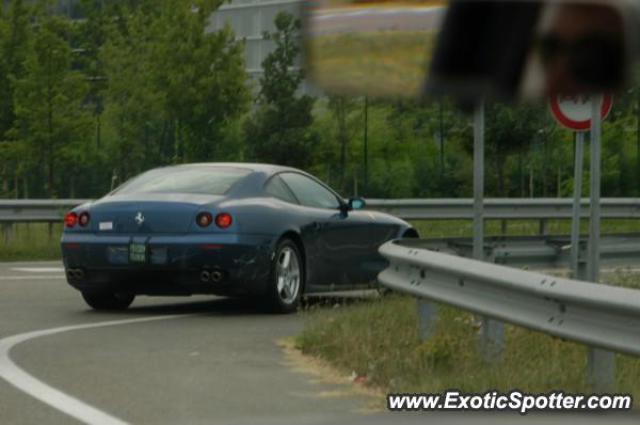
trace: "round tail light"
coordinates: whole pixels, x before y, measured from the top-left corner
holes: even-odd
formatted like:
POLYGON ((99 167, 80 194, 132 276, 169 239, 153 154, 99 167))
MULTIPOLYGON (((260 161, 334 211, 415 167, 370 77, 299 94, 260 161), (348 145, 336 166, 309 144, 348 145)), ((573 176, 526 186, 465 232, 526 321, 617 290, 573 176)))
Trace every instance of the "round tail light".
POLYGON ((90 216, 88 212, 85 211, 80 214, 78 218, 78 222, 80 226, 85 227, 89 224, 90 220, 90 216))
POLYGON ((221 213, 216 216, 215 220, 216 224, 219 228, 225 229, 231 226, 233 221, 232 217, 230 214, 226 213, 221 213))
POLYGON ((64 220, 65 225, 67 228, 71 228, 75 227, 78 222, 78 215, 74 212, 70 212, 65 215, 64 220))
POLYGON ((211 214, 207 212, 202 212, 197 215, 196 220, 198 226, 203 227, 207 227, 213 222, 213 218, 211 214))

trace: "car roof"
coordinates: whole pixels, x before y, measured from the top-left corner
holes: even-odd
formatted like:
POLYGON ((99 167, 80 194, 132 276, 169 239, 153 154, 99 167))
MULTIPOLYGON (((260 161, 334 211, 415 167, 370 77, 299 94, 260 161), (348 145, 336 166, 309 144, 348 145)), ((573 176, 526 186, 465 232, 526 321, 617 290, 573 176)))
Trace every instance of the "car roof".
POLYGON ((291 171, 302 172, 301 170, 291 167, 269 164, 256 163, 236 162, 211 162, 207 163, 197 163, 183 164, 165 167, 166 168, 185 168, 208 167, 227 167, 247 169, 252 171, 265 173, 269 175, 284 171, 291 171))

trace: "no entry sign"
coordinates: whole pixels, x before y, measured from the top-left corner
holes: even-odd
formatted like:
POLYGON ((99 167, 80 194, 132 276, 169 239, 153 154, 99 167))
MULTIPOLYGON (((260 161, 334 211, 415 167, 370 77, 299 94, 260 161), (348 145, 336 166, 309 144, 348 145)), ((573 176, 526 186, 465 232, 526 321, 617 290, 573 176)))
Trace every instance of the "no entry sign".
MULTIPOLYGON (((591 127, 591 120, 592 106, 591 108, 592 97, 588 96, 567 96, 555 95, 550 100, 550 109, 554 117, 559 124, 574 131, 580 132, 589 131, 591 127)), ((602 98, 602 104, 600 109, 602 120, 606 119, 612 108, 613 102, 613 96, 610 94, 605 94, 602 98)), ((600 96, 593 96, 597 99, 600 96)))

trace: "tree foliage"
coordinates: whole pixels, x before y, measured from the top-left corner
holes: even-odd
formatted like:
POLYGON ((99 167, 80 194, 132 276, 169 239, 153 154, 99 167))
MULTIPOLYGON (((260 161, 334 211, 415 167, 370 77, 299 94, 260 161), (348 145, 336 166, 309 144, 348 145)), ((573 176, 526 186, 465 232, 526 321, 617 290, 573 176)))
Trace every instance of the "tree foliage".
POLYGON ((41 16, 33 35, 32 44, 24 63, 24 74, 15 80, 14 102, 16 121, 11 133, 14 139, 22 141, 26 151, 36 153, 37 163, 31 164, 30 168, 39 164, 44 165, 45 183, 45 191, 48 197, 55 197, 56 171, 66 163, 73 164, 82 160, 82 151, 83 137, 87 130, 88 114, 82 105, 88 90, 87 83, 82 73, 71 69, 71 49, 67 40, 70 32, 69 23, 57 17, 51 16, 41 16))
POLYGON ((244 69, 242 43, 236 42, 229 28, 213 33, 206 31, 208 18, 218 2, 202 1, 189 7, 181 0, 164 0, 154 13, 147 13, 141 10, 125 16, 111 27, 112 34, 102 50, 101 60, 104 64, 106 77, 109 82, 107 93, 108 102, 107 113, 113 123, 116 139, 111 152, 119 161, 121 175, 129 175, 154 165, 169 162, 205 161, 219 158, 230 127, 247 109, 249 96, 244 69))
POLYGON ((39 196, 95 196, 109 189, 115 177, 122 180, 151 167, 171 163, 237 158, 242 149, 238 134, 238 122, 249 106, 250 94, 244 69, 243 45, 227 27, 217 32, 208 29, 210 15, 221 3, 217 0, 178 0, 110 2, 82 1, 86 20, 72 21, 55 13, 54 8, 43 2, 28 8, 19 0, 13 0, 0 17, 0 175, 4 194, 39 196), (236 147, 229 150, 229 141, 236 147))
POLYGON ((275 48, 265 59, 262 64, 264 73, 260 80, 260 89, 257 101, 258 109, 246 124, 246 140, 249 156, 254 159, 286 165, 308 167, 313 161, 314 153, 319 137, 312 127, 314 99, 308 95, 297 95, 304 76, 303 72, 296 68, 300 51, 299 41, 301 24, 300 20, 285 12, 280 12, 275 19, 276 32, 265 34, 265 38, 274 42, 275 48))
MULTIPOLYGON (((449 101, 418 102, 405 99, 372 100, 339 96, 311 98, 301 68, 300 21, 287 13, 277 14, 273 31, 264 36, 272 44, 257 81, 251 81, 245 71, 243 42, 227 27, 212 32, 209 19, 222 0, 124 0, 105 2, 80 0, 84 20, 74 21, 55 13, 56 2, 15 0, 0 3, 0 197, 98 197, 115 184, 151 167, 182 162, 248 160, 298 166, 317 175, 346 195, 360 194, 369 197, 466 197, 471 195, 473 147, 471 118, 449 101), (365 162, 368 170, 365 188, 365 162)), ((517 197, 571 196, 573 184, 573 133, 556 126, 544 105, 486 104, 486 195, 517 197)), ((640 196, 640 88, 617 96, 612 114, 603 125, 602 196, 640 196)))

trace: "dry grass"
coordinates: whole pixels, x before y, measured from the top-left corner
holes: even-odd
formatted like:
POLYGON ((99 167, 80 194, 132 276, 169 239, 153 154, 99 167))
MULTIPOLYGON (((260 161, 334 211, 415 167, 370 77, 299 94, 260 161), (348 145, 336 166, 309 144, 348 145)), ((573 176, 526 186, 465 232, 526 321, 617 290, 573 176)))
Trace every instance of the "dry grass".
MULTIPOLYGON (((296 342, 303 353, 323 359, 345 373, 355 372, 367 376, 367 382, 385 392, 438 392, 453 388, 468 392, 483 392, 489 390, 509 391, 516 388, 527 392, 547 392, 553 390, 587 393, 591 392, 586 381, 586 348, 582 345, 564 341, 544 334, 513 326, 506 326, 506 349, 502 360, 489 365, 483 362, 478 352, 478 329, 471 314, 449 307, 441 307, 435 336, 427 341, 421 341, 416 328, 417 316, 415 299, 401 296, 391 296, 334 309, 316 308, 306 313, 306 327, 296 342)), ((617 355, 617 390, 634 396, 635 401, 640 399, 640 359, 622 355, 617 355)))
POLYGON ((376 97, 385 97, 399 95, 410 97, 417 95, 425 81, 428 65, 427 60, 431 55, 426 54, 434 47, 435 36, 429 32, 381 31, 366 33, 342 34, 319 36, 310 41, 310 59, 312 76, 319 85, 330 92, 343 95, 352 94, 356 95, 365 94, 376 97))
MULTIPOLYGON (((417 220, 411 222, 423 238, 462 237, 471 237, 473 233, 473 224, 471 220, 443 220, 437 221, 417 220)), ((634 219, 607 219, 601 221, 601 234, 629 233, 640 233, 640 220, 634 219)), ((539 220, 507 220, 506 235, 515 236, 530 236, 539 234, 540 226, 539 220)), ((547 220, 547 234, 558 235, 568 235, 571 230, 571 220, 547 220)), ((485 231, 486 236, 496 236, 502 234, 501 220, 486 220, 485 231)), ((588 234, 588 220, 581 220, 581 234, 588 234)))
POLYGON ((318 393, 318 397, 327 398, 336 398, 354 396, 360 397, 364 403, 362 411, 366 412, 379 410, 379 400, 385 395, 378 389, 356 383, 350 375, 335 368, 328 362, 316 357, 304 355, 296 346, 294 338, 287 338, 277 341, 277 342, 284 352, 285 358, 284 364, 289 368, 295 372, 303 374, 309 377, 312 383, 337 387, 333 390, 326 390, 318 393))
MULTIPOLYGON (((333 309, 316 308, 306 312, 306 328, 297 340, 298 347, 305 353, 325 360, 341 370, 367 375, 369 383, 388 392, 438 392, 453 388, 471 392, 482 392, 492 389, 507 391, 515 388, 531 392, 545 392, 553 390, 572 392, 590 392, 586 378, 586 347, 516 326, 506 326, 507 341, 503 359, 496 368, 489 366, 482 361, 478 351, 478 328, 471 314, 451 307, 442 307, 434 338, 424 342, 418 337, 416 299, 408 297, 392 296, 333 309)), ((633 394, 635 400, 640 400, 640 359, 622 355, 617 355, 617 391, 633 394)), ((448 221, 422 221, 413 223, 423 237, 472 236, 472 222, 452 220, 448 221)), ((612 284, 640 289, 640 277, 638 273, 623 269, 602 273, 602 279, 612 284)), ((602 227, 604 233, 637 232, 640 227, 637 220, 603 220, 602 227)), ((534 220, 509 221, 507 235, 533 235, 539 232, 539 222, 534 220)), ((558 234, 568 234, 570 224, 569 220, 556 220, 548 222, 548 232, 558 234)), ((500 220, 487 221, 486 231, 489 236, 501 234, 500 220)), ((587 230, 587 223, 583 223, 583 232, 587 230)))

